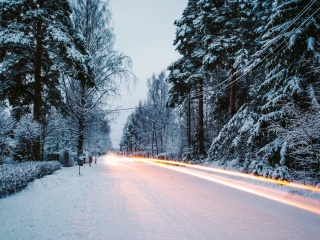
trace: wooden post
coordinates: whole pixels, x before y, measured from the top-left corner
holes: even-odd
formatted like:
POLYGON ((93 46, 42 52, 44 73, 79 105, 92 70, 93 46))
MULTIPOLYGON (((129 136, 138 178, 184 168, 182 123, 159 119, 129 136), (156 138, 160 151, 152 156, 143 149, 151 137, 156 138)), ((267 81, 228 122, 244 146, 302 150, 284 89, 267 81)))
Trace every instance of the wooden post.
POLYGON ((83 160, 82 159, 78 159, 79 171, 79 176, 80 174, 80 167, 83 166, 83 160))

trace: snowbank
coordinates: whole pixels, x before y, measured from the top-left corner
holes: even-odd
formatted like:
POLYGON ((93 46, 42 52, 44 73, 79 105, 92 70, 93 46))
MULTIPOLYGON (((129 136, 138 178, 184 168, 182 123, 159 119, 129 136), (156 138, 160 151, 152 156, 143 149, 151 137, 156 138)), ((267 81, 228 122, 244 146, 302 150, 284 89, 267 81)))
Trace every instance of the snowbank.
POLYGON ((61 164, 57 161, 48 161, 46 162, 25 162, 21 163, 9 164, 0 165, 0 197, 13 193, 25 187, 30 182, 38 178, 51 174, 55 171, 61 168, 61 164))

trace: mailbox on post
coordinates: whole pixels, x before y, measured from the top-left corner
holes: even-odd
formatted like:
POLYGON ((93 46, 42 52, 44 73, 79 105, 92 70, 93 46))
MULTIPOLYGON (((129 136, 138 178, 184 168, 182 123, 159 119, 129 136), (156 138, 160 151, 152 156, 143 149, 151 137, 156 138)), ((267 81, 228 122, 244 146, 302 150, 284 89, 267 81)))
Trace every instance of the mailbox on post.
POLYGON ((83 166, 83 162, 85 162, 81 159, 78 160, 79 170, 79 176, 80 174, 80 167, 83 166))

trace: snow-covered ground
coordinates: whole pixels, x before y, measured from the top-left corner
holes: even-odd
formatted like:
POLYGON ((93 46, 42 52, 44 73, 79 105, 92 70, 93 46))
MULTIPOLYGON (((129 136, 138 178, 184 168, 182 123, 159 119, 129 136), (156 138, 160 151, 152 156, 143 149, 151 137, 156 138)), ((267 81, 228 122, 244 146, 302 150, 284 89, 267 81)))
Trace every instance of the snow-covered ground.
MULTIPOLYGON (((165 168, 163 164, 158 166, 133 160, 108 156, 98 160, 98 164, 91 167, 87 164, 81 168, 81 173, 79 177, 78 167, 65 168, 41 179, 37 179, 20 192, 0 200, 0 240, 49 239, 63 239, 70 240, 77 239, 154 240, 173 240, 242 239, 319 239, 320 233, 320 214, 298 208, 234 188, 190 174, 165 168)), ((319 209, 319 201, 313 200, 314 207, 319 209)), ((291 194, 287 194, 284 198, 291 198, 291 194)))

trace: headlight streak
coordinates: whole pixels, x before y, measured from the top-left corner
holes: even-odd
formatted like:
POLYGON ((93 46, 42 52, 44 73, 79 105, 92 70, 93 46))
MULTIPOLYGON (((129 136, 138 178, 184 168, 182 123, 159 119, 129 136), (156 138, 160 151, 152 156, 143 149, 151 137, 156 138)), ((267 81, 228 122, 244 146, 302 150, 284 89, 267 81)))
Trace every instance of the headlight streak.
POLYGON ((130 161, 134 161, 130 158, 126 157, 118 156, 114 154, 108 153, 110 154, 102 156, 102 163, 105 165, 126 165, 123 163, 130 161))
POLYGON ((290 182, 283 180, 279 180, 267 178, 266 177, 256 176, 250 174, 237 172, 233 171, 214 168, 206 166, 193 165, 191 164, 184 163, 173 161, 162 160, 154 159, 149 159, 147 160, 161 163, 178 165, 196 169, 214 172, 226 175, 230 175, 234 176, 248 179, 252 179, 260 181, 267 182, 284 186, 286 186, 299 189, 311 191, 320 192, 320 188, 311 186, 309 186, 297 183, 290 182))
MULTIPOLYGON (((136 158, 135 160, 141 162, 163 167, 168 169, 187 174, 207 180, 221 184, 230 187, 263 197, 272 200, 292 206, 298 208, 311 212, 318 214, 320 214, 320 206, 315 206, 314 201, 310 204, 299 202, 292 199, 284 198, 284 196, 276 196, 276 194, 272 195, 271 190, 267 193, 264 188, 260 191, 248 186, 248 187, 244 186, 244 183, 238 182, 236 180, 226 179, 220 176, 216 177, 205 173, 199 172, 185 168, 179 168, 172 166, 164 164, 158 164, 161 163, 168 163, 178 165, 191 167, 198 168, 204 170, 201 166, 197 166, 189 164, 182 163, 178 163, 173 161, 167 161, 151 159, 136 158)), ((225 171, 225 170, 214 169, 217 170, 216 172, 225 171)), ((231 172, 230 176, 231 175, 235 175, 235 172, 231 172)), ((246 185, 250 185, 249 183, 246 185)), ((202 167, 205 168, 207 167, 202 167)))

